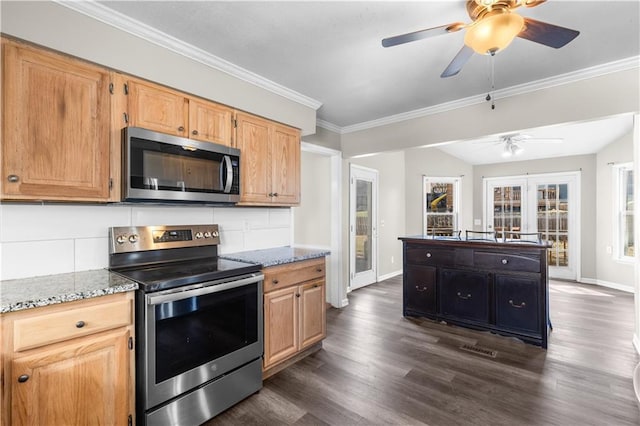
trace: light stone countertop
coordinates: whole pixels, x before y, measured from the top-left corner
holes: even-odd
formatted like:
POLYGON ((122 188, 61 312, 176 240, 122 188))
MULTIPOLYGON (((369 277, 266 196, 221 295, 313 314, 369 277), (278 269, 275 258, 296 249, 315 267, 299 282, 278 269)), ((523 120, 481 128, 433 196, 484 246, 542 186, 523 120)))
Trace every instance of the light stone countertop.
POLYGON ((0 281, 0 313, 6 313, 77 300, 86 299, 123 292, 132 291, 138 289, 138 283, 104 269, 35 277, 0 281))
POLYGON ((233 253, 229 254, 221 254, 219 257, 230 260, 246 262, 263 265, 263 267, 267 267, 322 257, 329 255, 331 251, 316 249, 300 248, 285 246, 287 247, 281 247, 257 250, 233 253))

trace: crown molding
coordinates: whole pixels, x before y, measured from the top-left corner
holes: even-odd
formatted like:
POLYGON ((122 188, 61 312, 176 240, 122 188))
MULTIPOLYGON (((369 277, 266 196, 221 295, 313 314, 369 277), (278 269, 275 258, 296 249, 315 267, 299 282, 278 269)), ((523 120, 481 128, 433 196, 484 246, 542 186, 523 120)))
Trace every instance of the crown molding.
MULTIPOLYGON (((636 68, 640 68, 640 55, 624 59, 556 76, 498 90, 494 91, 493 98, 498 99, 514 96, 595 77, 636 68)), ((318 126, 342 134, 350 133, 422 117, 486 102, 485 98, 486 94, 482 94, 411 111, 343 127, 318 119, 316 122, 318 126)))
POLYGON ((321 102, 294 91, 205 51, 182 41, 98 3, 93 0, 81 1, 74 1, 52 0, 56 3, 123 31, 210 67, 305 106, 317 110, 322 104, 321 102))

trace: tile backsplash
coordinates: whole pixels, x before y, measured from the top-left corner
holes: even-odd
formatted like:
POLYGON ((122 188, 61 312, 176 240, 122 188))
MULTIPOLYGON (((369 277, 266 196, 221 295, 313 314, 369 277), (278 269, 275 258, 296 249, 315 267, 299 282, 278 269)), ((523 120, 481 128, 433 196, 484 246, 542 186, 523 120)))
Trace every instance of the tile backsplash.
POLYGON ((217 223, 220 227, 220 253, 226 253, 291 245, 291 208, 196 207, 180 206, 123 205, 119 204, 109 205, 10 204, 0 204, 0 279, 4 280, 103 268, 108 267, 108 228, 114 226, 170 225, 217 223))

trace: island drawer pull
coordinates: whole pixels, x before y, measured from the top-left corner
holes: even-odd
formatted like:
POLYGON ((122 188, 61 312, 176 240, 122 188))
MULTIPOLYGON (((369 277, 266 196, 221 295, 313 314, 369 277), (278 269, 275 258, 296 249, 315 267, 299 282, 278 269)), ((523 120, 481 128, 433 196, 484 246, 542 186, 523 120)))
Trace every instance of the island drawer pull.
POLYGON ((428 287, 427 286, 423 286, 421 287, 417 285, 415 287, 418 292, 424 292, 428 290, 428 287))
POLYGON ((428 253, 427 251, 426 256, 428 258, 432 257, 432 255, 429 251, 428 253))
POLYGON ((520 309, 525 307, 526 305, 526 304, 523 300, 523 302, 519 304, 516 304, 512 301, 514 300, 509 300, 509 303, 512 307, 520 309))
POLYGON ((504 265, 508 264, 508 260, 507 259, 503 259, 502 258, 501 263, 504 265))
POLYGON ((462 292, 457 292, 457 296, 461 299, 466 300, 471 299, 472 295, 472 294, 469 293, 465 296, 460 293, 462 292))

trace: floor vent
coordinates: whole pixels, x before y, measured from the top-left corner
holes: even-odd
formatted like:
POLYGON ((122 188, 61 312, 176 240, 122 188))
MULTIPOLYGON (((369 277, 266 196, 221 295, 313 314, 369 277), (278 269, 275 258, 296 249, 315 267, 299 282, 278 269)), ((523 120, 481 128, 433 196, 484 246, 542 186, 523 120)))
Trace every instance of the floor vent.
POLYGON ((497 351, 478 346, 474 345, 464 344, 459 348, 461 349, 470 352, 489 357, 494 358, 496 358, 498 352, 497 351))

